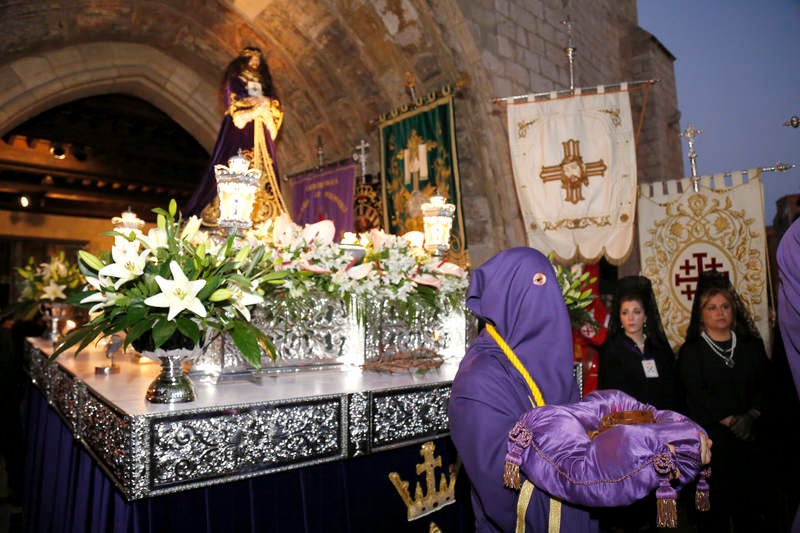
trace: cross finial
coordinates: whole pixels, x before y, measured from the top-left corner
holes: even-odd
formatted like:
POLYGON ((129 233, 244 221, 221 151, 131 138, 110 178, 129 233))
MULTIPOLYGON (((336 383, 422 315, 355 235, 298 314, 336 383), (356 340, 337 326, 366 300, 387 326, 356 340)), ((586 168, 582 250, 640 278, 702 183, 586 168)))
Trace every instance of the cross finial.
POLYGON ((414 75, 410 72, 405 72, 405 84, 409 92, 409 96, 412 103, 416 102, 416 96, 415 85, 416 79, 414 75))
POLYGON ((366 150, 370 145, 363 139, 361 139, 359 144, 355 147, 358 151, 353 154, 353 159, 361 164, 361 172, 362 180, 365 179, 366 173, 366 163, 367 159, 366 154, 366 150))

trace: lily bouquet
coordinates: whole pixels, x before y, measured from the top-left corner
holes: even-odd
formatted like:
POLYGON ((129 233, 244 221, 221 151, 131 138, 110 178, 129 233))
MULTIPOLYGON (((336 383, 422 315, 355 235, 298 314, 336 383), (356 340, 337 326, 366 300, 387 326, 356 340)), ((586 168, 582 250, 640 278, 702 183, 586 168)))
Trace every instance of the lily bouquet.
POLYGON ((71 295, 80 291, 85 282, 77 264, 67 260, 63 251, 49 258, 49 262, 44 262, 37 265, 33 257, 29 258, 26 266, 16 269, 21 282, 19 286, 20 292, 18 300, 4 315, 10 315, 22 319, 31 319, 42 304, 53 303, 64 303, 71 295))
POLYGON ((388 234, 378 229, 373 229, 367 234, 361 234, 361 241, 366 250, 362 263, 348 270, 349 288, 361 302, 382 300, 391 302, 398 310, 410 313, 423 309, 431 313, 443 315, 447 310, 462 306, 468 281, 465 271, 455 264, 433 258, 423 249, 424 233, 417 231, 412 231, 400 236, 388 234))
POLYGON ((557 278, 567 307, 572 328, 578 329, 587 324, 595 328, 600 327, 587 308, 596 297, 589 285, 597 282, 596 278, 590 278, 589 272, 584 272, 580 264, 573 265, 570 269, 554 262, 552 252, 549 258, 555 269, 557 278))
POLYGON ((363 253, 355 255, 351 248, 334 242, 335 228, 333 223, 327 220, 301 227, 293 223, 286 214, 249 230, 248 238, 265 246, 264 260, 275 275, 264 285, 266 294, 273 292, 291 299, 311 295, 318 291, 359 304, 375 301, 389 301, 397 307, 408 310, 425 306, 432 313, 443 313, 449 308, 462 305, 467 283, 466 272, 455 264, 433 260, 423 248, 424 235, 420 232, 410 232, 400 237, 375 229, 360 235, 357 244, 363 253))
POLYGON ((263 246, 235 248, 233 236, 222 243, 214 242, 206 233, 199 231, 200 219, 191 216, 183 225, 179 216, 176 220, 177 204, 172 200, 167 211, 154 208, 158 225, 145 234, 137 230, 111 231, 106 234, 115 237, 112 249, 98 257, 85 251, 79 251, 79 265, 88 283, 88 288, 72 299, 80 305, 89 306, 92 320, 67 335, 54 352, 53 358, 68 348, 78 345, 77 353, 98 338, 121 332, 126 334, 124 346, 132 345, 140 350, 153 351, 160 348, 189 347, 201 344, 206 333, 227 332, 246 359, 256 367, 260 366, 261 349, 274 357, 274 350, 267 336, 250 324, 250 307, 264 301, 259 286, 271 276, 262 263, 264 251, 263 246))

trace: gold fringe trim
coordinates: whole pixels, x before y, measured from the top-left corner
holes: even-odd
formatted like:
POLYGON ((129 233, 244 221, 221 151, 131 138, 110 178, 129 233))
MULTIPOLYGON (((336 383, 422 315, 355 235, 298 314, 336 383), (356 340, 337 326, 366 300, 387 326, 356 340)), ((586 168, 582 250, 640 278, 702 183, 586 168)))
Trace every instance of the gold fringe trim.
POLYGON ((516 490, 520 490, 520 471, 519 466, 516 465, 507 461, 506 460, 504 467, 504 474, 503 478, 505 487, 510 488, 516 490))
POLYGON ((710 511, 710 492, 707 490, 702 490, 698 489, 695 493, 695 508, 699 511, 710 511))
POLYGON ((662 528, 677 528, 677 511, 676 500, 670 498, 668 499, 657 499, 657 527, 662 528))

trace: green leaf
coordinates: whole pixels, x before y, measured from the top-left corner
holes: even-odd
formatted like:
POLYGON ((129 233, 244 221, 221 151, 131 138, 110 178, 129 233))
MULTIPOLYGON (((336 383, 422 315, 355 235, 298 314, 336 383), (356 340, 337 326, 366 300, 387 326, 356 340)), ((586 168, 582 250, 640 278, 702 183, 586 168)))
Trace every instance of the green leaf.
POLYGON ((245 360, 255 368, 261 368, 261 351, 259 347, 259 334, 264 335, 259 330, 248 323, 240 322, 235 322, 229 334, 234 343, 241 353, 245 360))
POLYGON ((141 298, 132 301, 128 307, 127 306, 126 326, 131 327, 135 325, 139 322, 144 319, 148 311, 148 307, 141 298))
POLYGON ((159 347, 171 337, 177 329, 177 324, 173 321, 169 321, 164 318, 160 318, 153 327, 153 336, 155 348, 159 347))
POLYGON ((143 335, 143 334, 151 329, 155 319, 154 317, 150 317, 149 319, 141 321, 135 324, 127 330, 126 341, 126 346, 132 343, 143 335))
POLYGON ((200 329, 194 321, 188 318, 182 317, 177 317, 175 321, 179 332, 191 339, 196 344, 198 344, 200 337, 200 329))

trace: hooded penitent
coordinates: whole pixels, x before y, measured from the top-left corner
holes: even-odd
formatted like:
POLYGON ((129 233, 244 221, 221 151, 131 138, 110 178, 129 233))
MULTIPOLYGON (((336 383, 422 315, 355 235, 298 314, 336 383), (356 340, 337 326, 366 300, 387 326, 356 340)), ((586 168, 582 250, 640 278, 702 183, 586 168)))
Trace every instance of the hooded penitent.
POLYGON ((653 423, 653 431, 640 427, 616 427, 591 440, 586 431, 599 428, 600 418, 612 410, 649 409, 622 393, 593 393, 587 401, 579 402, 578 387, 573 375, 571 330, 567 310, 552 266, 544 255, 531 248, 513 248, 498 254, 473 272, 467 299, 467 308, 487 325, 470 346, 453 383, 449 407, 450 431, 470 480, 477 531, 515 531, 518 505, 527 531, 547 531, 552 519, 566 532, 596 531, 597 526, 583 506, 614 506, 628 504, 655 489, 664 476, 653 468, 659 457, 680 468, 682 481, 695 475, 699 469, 699 428, 677 413, 653 411, 655 418, 672 428, 653 423), (503 485, 509 464, 523 482, 521 492, 503 485), (668 452, 667 443, 674 445, 680 457, 668 452))
POLYGON ((777 261, 779 269, 780 284, 778 294, 778 315, 781 334, 787 357, 794 379, 795 387, 800 395, 800 219, 797 219, 782 238, 777 251, 777 261))

